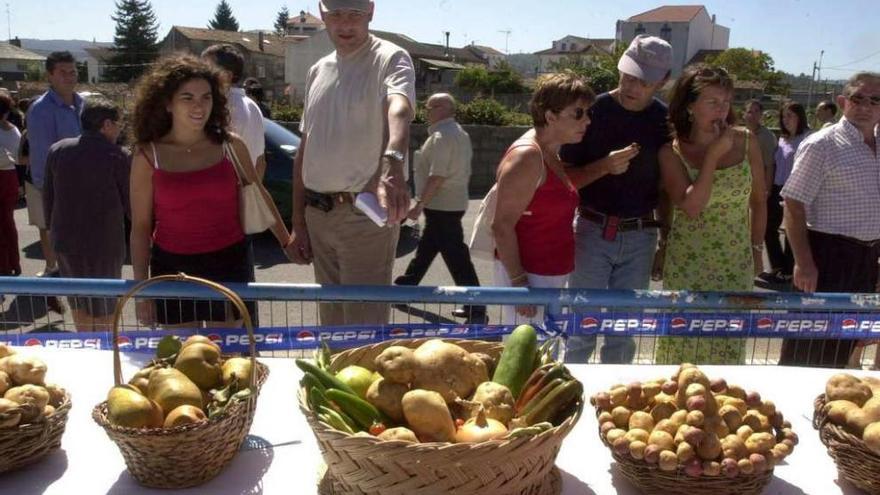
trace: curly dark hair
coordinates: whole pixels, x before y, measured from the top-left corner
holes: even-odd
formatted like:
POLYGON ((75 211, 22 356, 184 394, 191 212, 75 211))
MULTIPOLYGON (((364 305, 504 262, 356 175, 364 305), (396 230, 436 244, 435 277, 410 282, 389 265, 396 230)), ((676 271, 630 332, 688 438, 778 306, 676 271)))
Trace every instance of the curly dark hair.
POLYGON ((213 106, 204 130, 208 138, 215 143, 220 144, 230 139, 229 126, 230 117, 227 107, 226 89, 221 82, 217 71, 207 63, 191 55, 179 54, 161 58, 153 68, 140 79, 137 86, 134 112, 132 122, 134 139, 139 143, 146 143, 157 140, 166 135, 172 128, 172 116, 166 109, 173 96, 183 84, 194 79, 202 79, 208 82, 211 87, 213 106))

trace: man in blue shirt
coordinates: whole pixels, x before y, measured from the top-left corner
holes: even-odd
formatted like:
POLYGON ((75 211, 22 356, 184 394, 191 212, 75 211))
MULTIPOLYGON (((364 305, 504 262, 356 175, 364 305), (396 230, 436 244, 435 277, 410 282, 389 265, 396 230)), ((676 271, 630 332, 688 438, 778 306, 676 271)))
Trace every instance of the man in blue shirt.
POLYGON ((68 51, 50 53, 45 61, 50 89, 34 101, 27 113, 28 136, 30 149, 30 159, 29 164, 31 181, 26 186, 29 223, 39 229, 41 246, 46 264, 44 270, 37 276, 50 275, 57 271, 56 257, 50 241, 43 204, 42 192, 44 185, 47 157, 51 146, 62 139, 76 137, 81 134, 80 116, 83 108, 83 99, 75 91, 78 75, 75 59, 68 51))
MULTIPOLYGON (((613 90, 599 96, 590 110, 591 124, 580 143, 563 146, 560 155, 563 161, 571 165, 566 171, 573 184, 580 189, 580 204, 575 225, 576 237, 575 270, 569 280, 570 288, 605 289, 648 289, 658 241, 658 229, 665 214, 655 212, 662 204, 659 193, 660 179, 658 151, 669 139, 666 106, 654 97, 669 78, 673 48, 665 41, 654 36, 638 35, 619 60, 619 86, 613 90)), ((603 363, 628 363, 634 358, 635 344, 631 337, 607 336, 599 357, 603 363)), ((569 339, 566 360, 585 363, 596 347, 596 336, 569 339)))

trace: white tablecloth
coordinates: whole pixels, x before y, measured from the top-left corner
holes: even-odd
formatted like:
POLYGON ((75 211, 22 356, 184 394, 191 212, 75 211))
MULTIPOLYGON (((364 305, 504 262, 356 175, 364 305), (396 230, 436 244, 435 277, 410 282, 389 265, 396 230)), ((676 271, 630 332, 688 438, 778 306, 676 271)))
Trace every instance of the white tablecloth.
MULTIPOLYGON (((59 383, 72 393, 73 405, 61 448, 36 465, 17 471, 0 475, 0 493, 20 495, 33 494, 109 493, 118 494, 167 494, 175 491, 146 489, 136 484, 126 470, 121 454, 91 417, 92 408, 104 399, 112 383, 112 354, 107 351, 78 350, 72 351, 27 348, 20 351, 39 355, 49 366, 48 380, 59 383)), ((296 385, 301 374, 290 359, 268 359, 262 359, 272 371, 262 391, 250 437, 229 467, 216 478, 200 487, 180 492, 191 494, 204 493, 219 494, 314 494, 321 457, 314 438, 296 404, 296 385)), ((791 422, 801 441, 787 461, 776 468, 774 477, 765 494, 805 494, 826 495, 862 493, 845 482, 837 482, 837 470, 811 425, 813 399, 824 389, 825 380, 835 371, 763 366, 719 367, 707 366, 703 369, 712 377, 722 377, 773 400, 791 422)), ((557 462, 564 479, 563 494, 636 494, 636 490, 618 474, 610 454, 598 439, 596 420, 591 407, 587 406, 581 421, 566 440, 557 462)), ((571 371, 584 382, 588 395, 614 384, 671 375, 675 367, 663 366, 574 365, 571 371)), ((125 362, 124 376, 129 377, 137 368, 137 363, 125 362)))

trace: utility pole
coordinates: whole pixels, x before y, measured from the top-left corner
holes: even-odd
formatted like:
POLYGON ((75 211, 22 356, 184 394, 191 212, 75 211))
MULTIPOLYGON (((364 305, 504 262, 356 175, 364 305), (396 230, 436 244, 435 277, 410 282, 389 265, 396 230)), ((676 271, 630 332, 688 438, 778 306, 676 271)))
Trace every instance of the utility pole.
POLYGON ((500 30, 497 32, 505 34, 505 54, 509 55, 509 50, 508 45, 509 37, 512 32, 512 30, 508 29, 506 30, 500 30))
POLYGON ((821 75, 821 65, 822 59, 824 55, 824 50, 821 50, 820 53, 819 61, 818 63, 814 61, 812 74, 809 86, 806 109, 807 107, 808 111, 812 106, 812 101, 814 85, 815 78, 818 70, 821 75))

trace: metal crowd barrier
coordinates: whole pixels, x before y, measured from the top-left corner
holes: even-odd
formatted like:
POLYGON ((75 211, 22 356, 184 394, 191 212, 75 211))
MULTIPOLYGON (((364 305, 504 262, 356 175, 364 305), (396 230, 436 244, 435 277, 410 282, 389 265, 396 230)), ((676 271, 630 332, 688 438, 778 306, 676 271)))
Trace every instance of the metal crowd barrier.
MULTIPOLYGON (((544 334, 588 339, 596 335, 600 348, 607 338, 628 337, 635 341, 635 363, 657 363, 661 340, 687 340, 711 346, 722 339, 739 338, 744 342, 743 364, 777 364, 783 339, 796 339, 805 342, 819 337, 860 341, 852 366, 874 366, 877 350, 872 339, 880 339, 880 294, 809 294, 766 292, 734 293, 709 293, 666 291, 626 291, 475 287, 403 287, 252 283, 227 285, 246 301, 256 302, 259 326, 257 340, 260 351, 285 356, 306 354, 323 339, 335 347, 351 347, 393 338, 440 336, 468 338, 501 338, 515 326, 501 321, 504 305, 535 305, 546 315, 539 323, 544 334), (319 326, 319 304, 327 302, 367 302, 391 304, 391 319, 388 325, 361 325, 345 327, 319 326), (463 320, 452 316, 452 310, 462 306, 485 306, 488 322, 463 320)), ((107 348, 107 327, 77 328, 71 315, 86 303, 111 313, 117 298, 134 286, 133 281, 53 278, 0 278, 0 340, 24 346, 107 348)), ((215 293, 194 285, 169 282, 147 288, 140 297, 178 301, 183 304, 220 299, 215 293)), ((143 326, 136 318, 133 304, 123 312, 123 347, 131 351, 149 350, 166 331, 143 326)), ((214 327, 173 330, 182 335, 194 332, 207 333, 231 350, 243 345, 241 329, 214 327)), ((598 361, 595 352, 589 360, 598 361)))

